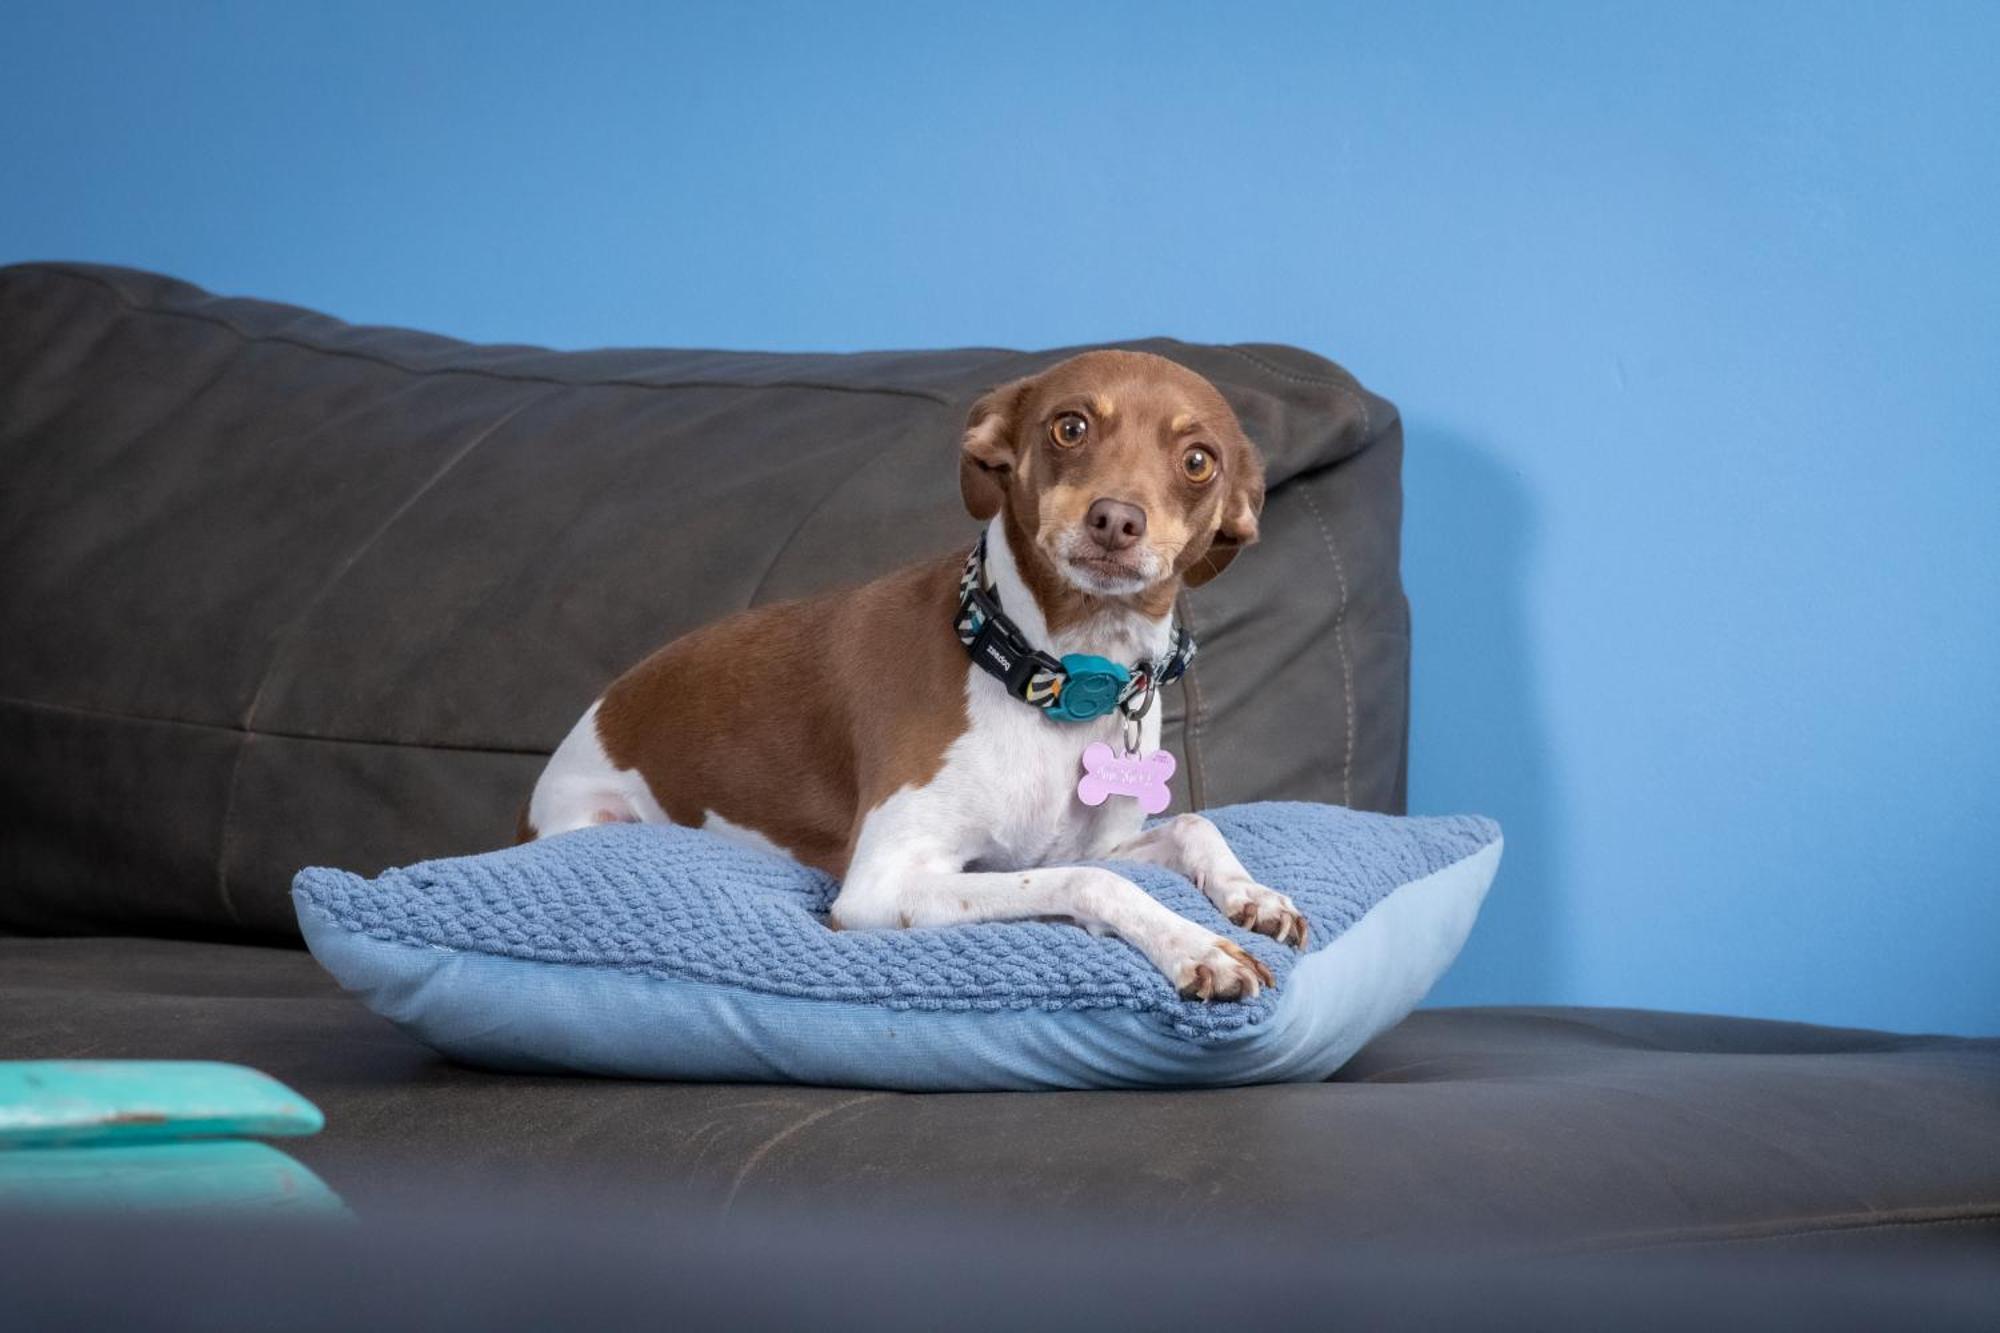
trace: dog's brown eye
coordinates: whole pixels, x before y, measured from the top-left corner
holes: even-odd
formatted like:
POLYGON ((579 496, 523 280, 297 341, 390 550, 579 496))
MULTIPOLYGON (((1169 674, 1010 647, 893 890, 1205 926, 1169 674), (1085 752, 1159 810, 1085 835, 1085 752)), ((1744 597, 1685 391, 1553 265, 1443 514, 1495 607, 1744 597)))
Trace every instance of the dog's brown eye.
POLYGON ((1183 471, 1189 479, 1197 483, 1204 483, 1211 479, 1217 470, 1214 456, 1204 448, 1198 447, 1188 450, 1183 457, 1183 471))
POLYGON ((1088 421, 1080 414, 1072 412, 1058 415, 1051 423, 1050 434, 1052 441, 1061 447, 1072 448, 1083 443, 1088 433, 1088 421))

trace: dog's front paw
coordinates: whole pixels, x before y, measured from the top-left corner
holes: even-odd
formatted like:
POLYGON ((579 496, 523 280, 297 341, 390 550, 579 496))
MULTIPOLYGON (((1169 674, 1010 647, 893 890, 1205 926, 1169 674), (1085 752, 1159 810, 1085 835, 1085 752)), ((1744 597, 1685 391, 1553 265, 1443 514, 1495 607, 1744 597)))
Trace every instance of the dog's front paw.
POLYGON ((1229 920, 1241 927, 1304 950, 1307 941, 1308 923, 1289 897, 1252 881, 1245 880, 1224 889, 1217 904, 1229 920))
POLYGON ((1249 1000, 1256 998, 1261 988, 1275 986, 1274 977, 1263 964, 1238 946, 1218 936, 1209 936, 1205 946, 1179 960, 1168 973, 1183 998, 1206 1001, 1249 1000))

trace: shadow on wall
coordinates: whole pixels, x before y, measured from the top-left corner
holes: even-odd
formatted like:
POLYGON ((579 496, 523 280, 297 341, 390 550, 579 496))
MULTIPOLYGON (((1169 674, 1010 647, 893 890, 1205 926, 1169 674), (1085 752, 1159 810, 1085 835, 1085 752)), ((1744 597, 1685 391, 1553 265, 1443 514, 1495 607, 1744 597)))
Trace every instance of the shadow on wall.
POLYGON ((1412 813, 1480 812, 1500 819, 1507 839, 1502 869, 1461 958, 1431 995, 1428 1004, 1535 1003, 1556 1001, 1567 988, 1557 784, 1526 611, 1537 537, 1534 502, 1521 476, 1471 440, 1424 422, 1406 418, 1404 576, 1412 605, 1413 638, 1410 806, 1412 813))

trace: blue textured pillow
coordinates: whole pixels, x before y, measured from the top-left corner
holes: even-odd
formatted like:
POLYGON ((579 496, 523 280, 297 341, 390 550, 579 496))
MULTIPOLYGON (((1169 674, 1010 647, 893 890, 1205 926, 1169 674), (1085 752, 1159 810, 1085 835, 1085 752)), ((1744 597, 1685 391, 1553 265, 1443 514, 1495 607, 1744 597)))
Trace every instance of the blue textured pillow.
POLYGON ((1462 946, 1501 855, 1499 826, 1479 817, 1398 818, 1303 803, 1259 803, 1208 812, 1253 876, 1292 897, 1311 923, 1306 954, 1232 926, 1189 881, 1155 867, 1120 863, 1116 867, 1174 910, 1243 944, 1272 970, 1278 985, 1247 1004, 1186 1001, 1132 946, 1061 923, 1036 921, 880 932, 831 932, 821 921, 837 887, 828 876, 715 835, 671 825, 612 825, 479 856, 432 861, 369 878, 317 867, 298 874, 292 895, 311 952, 376 1011, 450 1057, 495 1068, 699 1080, 786 1081, 921 1090, 1172 1086, 1322 1079, 1418 1002, 1462 946))

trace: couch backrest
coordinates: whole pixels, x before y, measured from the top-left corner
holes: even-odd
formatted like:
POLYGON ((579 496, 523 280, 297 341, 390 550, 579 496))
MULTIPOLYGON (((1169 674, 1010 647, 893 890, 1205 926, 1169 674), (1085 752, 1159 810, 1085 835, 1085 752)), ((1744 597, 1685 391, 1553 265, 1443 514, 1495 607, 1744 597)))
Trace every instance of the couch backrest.
MULTIPOLYGON (((353 326, 282 305, 217 297, 157 275, 73 264, 0 268, 0 911, 0 930, 224 932, 295 938, 287 887, 297 867, 322 862, 364 870, 504 844, 545 755, 610 678, 666 639, 743 607, 878 573, 969 541, 976 530, 957 500, 955 446, 968 405, 983 389, 1071 354, 983 349, 831 355, 629 350, 558 353, 353 326)), ((1202 651, 1183 688, 1167 695, 1166 741, 1183 759, 1183 805, 1286 796, 1400 810, 1405 785, 1408 632, 1398 572, 1400 428, 1394 409, 1328 361, 1281 346, 1208 347, 1157 340, 1130 344, 1175 358, 1218 383, 1266 454, 1271 486, 1260 545, 1182 605, 1202 651)))

